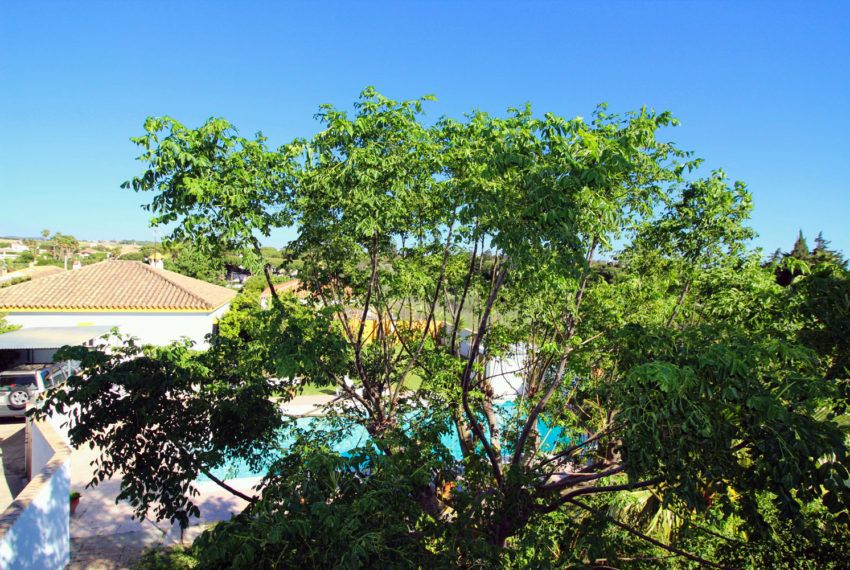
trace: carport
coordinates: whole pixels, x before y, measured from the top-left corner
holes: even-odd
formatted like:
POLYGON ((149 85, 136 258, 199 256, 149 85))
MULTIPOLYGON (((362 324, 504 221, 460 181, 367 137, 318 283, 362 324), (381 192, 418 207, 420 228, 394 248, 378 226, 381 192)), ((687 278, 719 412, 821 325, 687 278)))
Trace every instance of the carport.
POLYGON ((112 327, 106 326, 75 326, 71 327, 43 327, 25 328, 5 333, 0 335, 0 362, 6 361, 7 366, 28 363, 48 363, 53 362, 53 356, 57 349, 63 346, 92 346, 97 343, 98 339, 108 333, 112 327))

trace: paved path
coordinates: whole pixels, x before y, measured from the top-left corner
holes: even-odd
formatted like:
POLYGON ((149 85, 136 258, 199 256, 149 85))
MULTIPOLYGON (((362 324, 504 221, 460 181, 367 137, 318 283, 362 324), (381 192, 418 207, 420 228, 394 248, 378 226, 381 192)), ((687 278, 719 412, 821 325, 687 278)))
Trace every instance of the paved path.
POLYGON ((25 420, 21 418, 1 418, 0 423, 0 454, 2 473, 0 480, 0 512, 3 512, 27 483, 25 463, 25 420))
MULTIPOLYGON (((192 520, 181 537, 179 526, 164 521, 157 523, 150 520, 132 520, 132 508, 125 502, 115 503, 121 487, 117 478, 104 481, 94 488, 85 489, 92 476, 91 462, 99 452, 91 449, 74 450, 71 459, 71 487, 82 494, 80 505, 71 519, 71 561, 68 570, 115 570, 129 568, 138 560, 145 548, 178 544, 189 544, 212 523, 227 519, 243 510, 248 504, 212 482, 203 482, 195 484, 200 494, 195 501, 201 512, 201 518, 192 520)), ((316 395, 297 397, 282 406, 284 413, 299 415, 313 415, 320 412, 322 406, 330 402, 334 396, 316 395)), ((229 485, 246 494, 253 494, 255 486, 259 484, 260 477, 229 480, 229 485)))
MULTIPOLYGON (((201 518, 190 520, 190 525, 182 536, 178 525, 170 525, 167 521, 133 520, 131 507, 125 502, 115 503, 120 490, 120 479, 114 478, 102 482, 96 487, 85 489, 86 485, 92 476, 90 462, 97 455, 97 450, 81 449, 74 452, 71 459, 72 472, 71 481, 72 489, 81 491, 81 502, 71 520, 71 533, 72 549, 70 570, 115 570, 131 567, 139 558, 145 548, 183 543, 188 545, 211 523, 227 519, 243 510, 247 503, 211 482, 196 483, 199 494, 195 501, 201 512, 201 518)), ((253 494, 253 487, 259 483, 260 478, 245 478, 230 481, 231 486, 247 494, 253 494)))
MULTIPOLYGON (((132 519, 132 509, 126 502, 116 503, 120 488, 120 480, 115 478, 101 482, 97 487, 85 488, 93 476, 91 463, 100 451, 89 449, 78 449, 73 452, 71 459, 71 489, 81 493, 82 497, 76 512, 71 518, 71 570, 114 570, 130 568, 138 560, 145 548, 183 543, 188 545, 211 523, 227 519, 243 510, 247 503, 211 482, 196 483, 200 495, 195 501, 201 512, 201 518, 192 520, 182 536, 178 525, 171 526, 167 521, 157 523, 147 519, 140 521, 132 519)), ((0 419, 0 448, 4 478, 0 482, 0 512, 4 509, 25 486, 25 424, 24 419, 0 419)), ((321 408, 335 398, 328 395, 297 396, 281 406, 284 413, 295 415, 315 415, 321 413, 321 408)), ((259 483, 260 478, 244 478, 228 481, 231 486, 247 494, 253 494, 253 487, 259 483)))
POLYGON ((321 415, 324 413, 322 407, 334 400, 337 396, 329 395, 312 395, 308 396, 297 396, 291 400, 281 404, 281 409, 284 414, 294 416, 304 416, 321 415))

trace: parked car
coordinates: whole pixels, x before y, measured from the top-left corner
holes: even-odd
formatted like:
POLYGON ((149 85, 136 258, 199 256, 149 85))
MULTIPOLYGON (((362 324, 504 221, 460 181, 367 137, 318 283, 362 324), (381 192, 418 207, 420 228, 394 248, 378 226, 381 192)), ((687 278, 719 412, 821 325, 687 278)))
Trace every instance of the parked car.
POLYGON ((54 387, 66 382, 68 375, 68 366, 56 364, 25 364, 0 373, 0 417, 13 417, 24 416, 27 404, 36 400, 39 395, 54 387))

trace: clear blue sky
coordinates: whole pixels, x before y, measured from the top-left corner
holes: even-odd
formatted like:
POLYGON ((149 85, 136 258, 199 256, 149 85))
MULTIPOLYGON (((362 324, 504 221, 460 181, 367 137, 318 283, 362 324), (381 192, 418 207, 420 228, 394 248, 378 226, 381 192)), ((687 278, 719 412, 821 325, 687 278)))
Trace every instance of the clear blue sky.
MULTIPOLYGON (((145 116, 168 114, 194 126, 209 116, 225 116, 247 135, 262 129, 275 145, 316 131, 312 116, 320 102, 349 105, 364 86, 372 85, 393 98, 411 98, 430 92, 439 97, 429 114, 457 116, 475 107, 496 113, 529 100, 537 111, 588 116, 598 102, 607 101, 616 112, 643 106, 672 110, 683 124, 666 135, 706 159, 706 170, 722 166, 732 178, 746 181, 755 198, 753 225, 760 235, 757 246, 789 249, 800 227, 811 241, 820 229, 836 248, 850 250, 850 2, 679 2, 567 3, 388 2, 384 3, 129 2, 49 3, 4 1, 0 10, 0 235, 37 235, 43 227, 89 239, 151 239, 146 213, 139 208, 144 198, 118 186, 141 169, 129 137, 140 134, 145 116)), ((282 246, 285 233, 271 241, 282 246)))

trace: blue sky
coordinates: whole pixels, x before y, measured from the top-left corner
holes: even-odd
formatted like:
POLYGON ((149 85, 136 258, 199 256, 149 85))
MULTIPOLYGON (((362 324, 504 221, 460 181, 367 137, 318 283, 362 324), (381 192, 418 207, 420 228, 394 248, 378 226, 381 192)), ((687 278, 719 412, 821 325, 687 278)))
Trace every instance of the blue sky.
MULTIPOLYGON (((118 186, 141 170, 129 137, 140 134, 145 116, 168 114, 192 126, 211 116, 224 116, 249 135, 261 129, 275 145, 317 130, 312 116, 321 102, 349 105, 364 86, 373 85, 392 98, 412 98, 429 92, 439 97, 428 114, 458 116, 474 107, 497 113, 529 101, 538 112, 588 116, 598 102, 608 102, 614 112, 645 106, 671 110, 683 123, 665 135, 706 160, 705 173, 716 166, 748 184, 756 202, 752 224, 759 233, 757 246, 789 249, 800 227, 812 241, 819 229, 838 248, 850 253, 850 33, 850 2, 611 2, 600 8, 593 3, 361 2, 344 3, 174 2, 43 3, 3 1, 0 12, 0 235, 37 235, 44 227, 86 239, 152 239, 147 213, 139 207, 146 199, 118 186)), ((287 231, 271 239, 272 245, 283 245, 287 231)))

